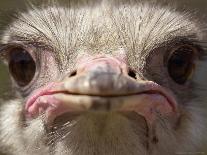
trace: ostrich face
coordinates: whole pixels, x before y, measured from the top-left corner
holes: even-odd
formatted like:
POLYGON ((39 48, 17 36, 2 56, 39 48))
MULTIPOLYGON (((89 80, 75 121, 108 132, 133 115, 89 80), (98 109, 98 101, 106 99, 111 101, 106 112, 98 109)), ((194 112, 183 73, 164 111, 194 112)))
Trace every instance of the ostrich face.
POLYGON ((156 155, 175 154, 194 150, 201 141, 205 126, 205 119, 200 109, 204 109, 204 92, 205 84, 201 78, 205 79, 205 73, 199 76, 202 71, 202 65, 205 65, 204 56, 205 49, 202 44, 205 39, 202 28, 190 15, 179 13, 169 9, 147 4, 128 3, 120 4, 102 2, 91 5, 83 5, 66 8, 54 6, 40 9, 34 8, 30 11, 19 16, 5 32, 2 41, 1 53, 8 65, 14 86, 18 92, 17 100, 8 101, 2 108, 0 119, 0 138, 5 148, 9 146, 10 152, 16 154, 36 154, 89 155, 93 154, 130 155, 141 155, 145 154, 156 155))

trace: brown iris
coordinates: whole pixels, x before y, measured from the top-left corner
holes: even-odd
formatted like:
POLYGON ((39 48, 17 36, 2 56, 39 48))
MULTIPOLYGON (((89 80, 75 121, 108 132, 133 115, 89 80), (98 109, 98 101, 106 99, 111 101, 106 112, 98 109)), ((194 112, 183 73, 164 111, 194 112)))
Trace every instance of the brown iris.
POLYGON ((188 79, 191 75, 194 69, 195 51, 196 49, 190 46, 184 45, 185 46, 181 46, 175 50, 173 52, 170 57, 168 61, 168 71, 170 76, 176 83, 181 84, 185 84, 188 79))
POLYGON ((32 57, 25 49, 21 48, 15 48, 11 50, 9 54, 9 70, 14 79, 20 87, 21 86, 25 86, 31 82, 35 74, 36 70, 36 65, 34 60, 32 57))

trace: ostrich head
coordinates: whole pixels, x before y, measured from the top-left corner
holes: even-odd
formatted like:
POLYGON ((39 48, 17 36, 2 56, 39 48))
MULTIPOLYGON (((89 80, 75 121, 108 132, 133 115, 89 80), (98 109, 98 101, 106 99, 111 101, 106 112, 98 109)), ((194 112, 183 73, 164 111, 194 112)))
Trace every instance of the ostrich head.
POLYGON ((200 22, 187 13, 181 13, 167 7, 160 6, 149 3, 129 2, 92 1, 92 3, 74 4, 64 7, 53 5, 49 7, 37 8, 33 7, 30 11, 21 14, 7 27, 2 36, 0 53, 8 66, 14 88, 17 93, 16 99, 5 101, 0 112, 0 140, 4 150, 16 155, 20 154, 43 155, 137 155, 171 155, 196 151, 204 143, 203 136, 206 131, 205 103, 206 87, 205 54, 206 50, 205 45, 205 26, 200 22))

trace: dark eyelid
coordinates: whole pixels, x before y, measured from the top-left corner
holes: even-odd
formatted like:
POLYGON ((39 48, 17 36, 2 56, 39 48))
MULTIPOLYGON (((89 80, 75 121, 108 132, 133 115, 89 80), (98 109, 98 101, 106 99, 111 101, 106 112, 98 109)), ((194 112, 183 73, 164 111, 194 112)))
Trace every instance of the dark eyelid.
POLYGON ((33 51, 31 47, 32 46, 29 46, 19 42, 11 42, 13 43, 2 44, 0 47, 0 59, 7 60, 8 60, 8 55, 11 50, 15 48, 21 48, 25 50, 26 51, 30 52, 30 53, 35 60, 35 56, 34 53, 31 52, 33 51))
POLYGON ((184 45, 194 48, 196 53, 195 53, 199 59, 205 54, 204 51, 202 44, 201 46, 201 41, 194 39, 184 38, 182 39, 181 39, 174 43, 174 47, 175 49, 177 45, 177 47, 180 46, 186 46, 184 45))
POLYGON ((0 47, 0 56, 1 58, 5 58, 5 57, 7 54, 8 50, 12 49, 13 48, 19 48, 17 47, 21 48, 24 48, 23 45, 15 43, 8 43, 6 44, 1 44, 0 47))
POLYGON ((201 42, 194 39, 182 38, 178 39, 174 39, 165 43, 163 47, 164 47, 165 51, 164 58, 164 65, 166 66, 168 62, 168 60, 170 56, 176 48, 178 48, 182 46, 187 46, 192 48, 196 50, 193 51, 195 52, 195 56, 198 60, 202 60, 205 56, 206 54, 204 48, 201 44, 201 42))
POLYGON ((31 41, 12 41, 12 42, 5 44, 0 45, 0 58, 3 53, 4 55, 4 52, 10 48, 21 47, 26 50, 29 51, 36 49, 42 49, 43 52, 45 50, 53 52, 54 50, 54 48, 50 45, 44 44, 46 43, 31 41))

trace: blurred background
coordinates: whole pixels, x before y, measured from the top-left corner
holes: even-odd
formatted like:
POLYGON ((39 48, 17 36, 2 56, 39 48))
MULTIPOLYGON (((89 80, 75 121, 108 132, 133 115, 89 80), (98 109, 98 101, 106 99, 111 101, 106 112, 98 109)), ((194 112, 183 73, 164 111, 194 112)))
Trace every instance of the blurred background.
MULTIPOLYGON (((36 5, 38 5, 47 0, 0 0, 0 32, 2 32, 11 20, 11 18, 10 17, 17 12, 21 11, 25 11, 27 7, 28 2, 31 2, 35 4, 36 5)), ((178 8, 182 10, 189 10, 196 13, 198 16, 198 18, 201 18, 207 22, 207 0, 165 0, 165 2, 166 4, 171 3, 176 3, 177 7, 178 8)), ((5 99, 10 98, 12 93, 11 88, 10 81, 8 75, 8 71, 6 67, 4 66, 3 62, 0 61, 0 101, 2 98, 5 99)), ((63 4, 69 0, 59 0, 61 4, 63 4)), ((1 147, 0 149, 0 155, 4 155, 2 154, 1 153, 1 147)), ((205 155, 205 153, 200 153, 203 155, 205 155)), ((161 0, 157 0, 158 3, 161 0)))

